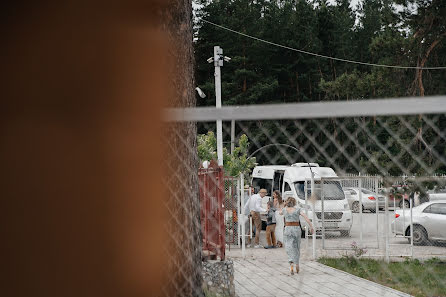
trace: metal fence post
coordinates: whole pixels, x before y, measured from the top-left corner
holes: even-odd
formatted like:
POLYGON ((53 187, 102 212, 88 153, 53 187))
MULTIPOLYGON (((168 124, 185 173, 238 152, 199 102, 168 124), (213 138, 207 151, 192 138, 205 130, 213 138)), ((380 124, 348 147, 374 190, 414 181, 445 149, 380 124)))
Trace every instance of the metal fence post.
MULTIPOLYGON (((308 196, 307 183, 307 179, 305 179, 304 183, 305 201, 305 213, 308 218, 308 196)), ((308 249, 308 228, 306 228, 305 231, 305 247, 307 251, 308 249)))
POLYGON ((241 223, 240 223, 242 218, 241 215, 241 198, 243 194, 243 190, 240 186, 240 179, 237 179, 237 186, 236 188, 238 189, 237 194, 237 244, 240 248, 240 234, 245 234, 241 233, 241 223))
MULTIPOLYGON (((209 195, 209 186, 208 177, 209 179, 208 173, 204 177, 204 202, 205 206, 204 221, 205 221, 204 228, 204 235, 203 233, 205 240, 204 247, 209 251, 209 243, 208 245, 209 237, 209 231, 208 233, 209 227, 208 216, 210 211, 210 207, 209 202, 210 202, 209 195)), ((210 172, 207 169, 207 173, 210 172)))
POLYGON ((243 173, 240 173, 240 193, 241 193, 240 197, 241 204, 242 202, 240 209, 241 207, 240 217, 242 233, 242 257, 245 258, 245 244, 246 240, 245 231, 245 226, 244 199, 244 178, 243 173))
POLYGON ((384 222, 385 226, 384 227, 385 245, 385 262, 388 263, 390 262, 390 258, 389 253, 390 253, 389 246, 389 222, 388 218, 389 214, 388 210, 388 195, 389 194, 385 195, 385 218, 384 222))
POLYGON ((412 215, 413 215, 412 211, 413 205, 412 199, 409 198, 410 208, 410 229, 411 245, 411 257, 413 260, 413 219, 412 215))
POLYGON ((314 174, 315 173, 311 172, 311 196, 309 196, 315 199, 310 199, 312 200, 313 208, 313 222, 312 220, 314 232, 312 237, 313 249, 313 258, 315 261, 317 256, 316 251, 316 228, 317 224, 316 213, 315 202, 316 204, 315 197, 316 198, 314 190, 315 185, 314 184, 314 174))
POLYGON ((325 249, 325 218, 324 201, 324 196, 323 187, 324 181, 322 177, 320 181, 321 193, 321 210, 322 228, 322 249, 325 249))
POLYGON ((379 211, 379 196, 378 181, 378 177, 375 176, 374 179, 374 185, 376 196, 376 232, 377 248, 379 249, 379 211))
POLYGON ((362 192, 362 181, 361 177, 359 177, 358 182, 358 186, 359 204, 360 224, 360 242, 361 248, 363 245, 363 215, 362 192))

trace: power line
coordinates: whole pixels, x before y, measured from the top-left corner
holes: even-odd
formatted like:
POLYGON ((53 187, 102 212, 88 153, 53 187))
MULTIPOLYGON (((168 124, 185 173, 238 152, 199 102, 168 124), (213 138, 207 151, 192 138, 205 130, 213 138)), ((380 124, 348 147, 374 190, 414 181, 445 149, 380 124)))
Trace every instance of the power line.
POLYGON ((201 20, 212 25, 220 28, 240 35, 249 38, 265 43, 275 46, 294 51, 301 53, 318 57, 323 58, 330 59, 343 62, 363 65, 377 67, 391 68, 402 69, 413 69, 434 70, 445 70, 446 66, 434 67, 428 67, 406 66, 390 65, 370 63, 351 60, 333 57, 328 56, 314 53, 286 46, 255 37, 250 35, 239 32, 212 22, 203 19, 201 20))

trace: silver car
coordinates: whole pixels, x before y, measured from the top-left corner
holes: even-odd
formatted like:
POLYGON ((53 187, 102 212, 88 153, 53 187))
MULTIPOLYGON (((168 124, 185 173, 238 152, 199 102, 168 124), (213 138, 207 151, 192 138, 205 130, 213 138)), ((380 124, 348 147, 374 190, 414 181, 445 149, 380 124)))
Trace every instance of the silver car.
MULTIPOLYGON (((413 241, 415 245, 423 245, 429 243, 430 240, 435 241, 446 241, 446 200, 431 201, 412 208, 413 234, 413 241)), ((410 209, 403 210, 395 210, 395 218, 391 226, 393 232, 398 235, 410 236, 410 209)))
MULTIPOLYGON (((377 195, 377 194, 369 190, 363 188, 361 189, 362 195, 362 210, 368 210, 371 212, 376 212, 376 204, 378 200, 378 208, 382 210, 385 206, 385 197, 381 195, 377 195)), ((360 211, 359 194, 359 188, 348 187, 343 189, 346 197, 349 203, 350 209, 354 212, 358 213, 360 211)))
POLYGON ((444 200, 446 200, 446 188, 442 188, 440 189, 436 189, 428 191, 428 193, 429 201, 444 200))

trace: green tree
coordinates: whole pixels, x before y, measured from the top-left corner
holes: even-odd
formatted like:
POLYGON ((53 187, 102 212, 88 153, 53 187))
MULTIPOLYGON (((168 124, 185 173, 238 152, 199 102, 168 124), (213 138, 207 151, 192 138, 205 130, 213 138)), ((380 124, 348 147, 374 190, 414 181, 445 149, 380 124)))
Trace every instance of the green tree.
MULTIPOLYGON (((253 40, 211 25, 200 19, 205 19, 243 33, 286 46, 324 55, 379 64, 410 66, 446 66, 445 27, 446 1, 436 0, 364 0, 354 9, 347 0, 328 1, 324 0, 284 0, 276 1, 258 0, 196 0, 204 6, 196 13, 198 17, 195 27, 196 82, 208 95, 206 100, 200 100, 199 105, 214 105, 214 66, 205 62, 212 54, 214 45, 221 45, 226 55, 233 59, 222 68, 222 105, 242 105, 286 102, 332 100, 362 100, 427 94, 432 95, 446 93, 445 71, 384 68, 352 64, 303 54, 253 40), (402 5, 403 10, 396 10, 394 4, 402 5)), ((443 141, 438 141, 439 133, 428 127, 422 118, 374 117, 349 119, 321 119, 317 121, 274 121, 244 123, 244 129, 238 133, 248 132, 252 144, 249 148, 250 153, 272 141, 305 148, 306 158, 347 171, 366 171, 376 173, 397 175, 410 170, 414 173, 446 172, 444 156, 446 146, 443 141), (416 167, 416 158, 427 164, 428 168, 416 167), (323 144, 323 153, 316 144, 323 144), (375 135, 372 141, 369 134, 375 135), (277 133, 279 125, 281 132, 277 133)), ((303 157, 296 153, 272 147, 261 151, 256 157, 259 164, 287 164, 303 157)), ((440 131, 446 129, 446 116, 429 117, 440 131)), ((210 124, 198 124, 198 133, 205 133, 212 128, 210 124)))
MULTIPOLYGON (((226 175, 237 177, 241 173, 248 175, 256 164, 256 158, 248 156, 249 141, 247 136, 243 133, 240 137, 237 145, 232 153, 228 153, 227 149, 223 147, 223 164, 226 175)), ((201 161, 217 160, 217 143, 216 138, 213 132, 211 130, 206 134, 198 135, 198 156, 201 161)))

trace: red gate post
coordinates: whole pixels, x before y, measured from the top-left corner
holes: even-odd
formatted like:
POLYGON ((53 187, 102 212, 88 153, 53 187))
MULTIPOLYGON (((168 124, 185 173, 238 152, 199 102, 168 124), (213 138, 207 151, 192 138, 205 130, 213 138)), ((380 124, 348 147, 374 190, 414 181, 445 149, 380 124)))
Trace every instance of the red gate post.
POLYGON ((207 257, 220 256, 221 261, 225 259, 225 233, 224 210, 223 202, 225 193, 224 190, 224 172, 223 167, 219 167, 215 162, 212 161, 208 169, 202 168, 199 169, 200 204, 201 208, 200 212, 202 233, 203 237, 203 252, 207 251, 207 257))
POLYGON ((218 191, 217 195, 218 199, 217 198, 218 202, 219 232, 220 257, 222 261, 223 260, 225 259, 225 231, 224 212, 224 208, 223 201, 225 192, 224 183, 224 172, 223 167, 219 167, 218 170, 218 191))

